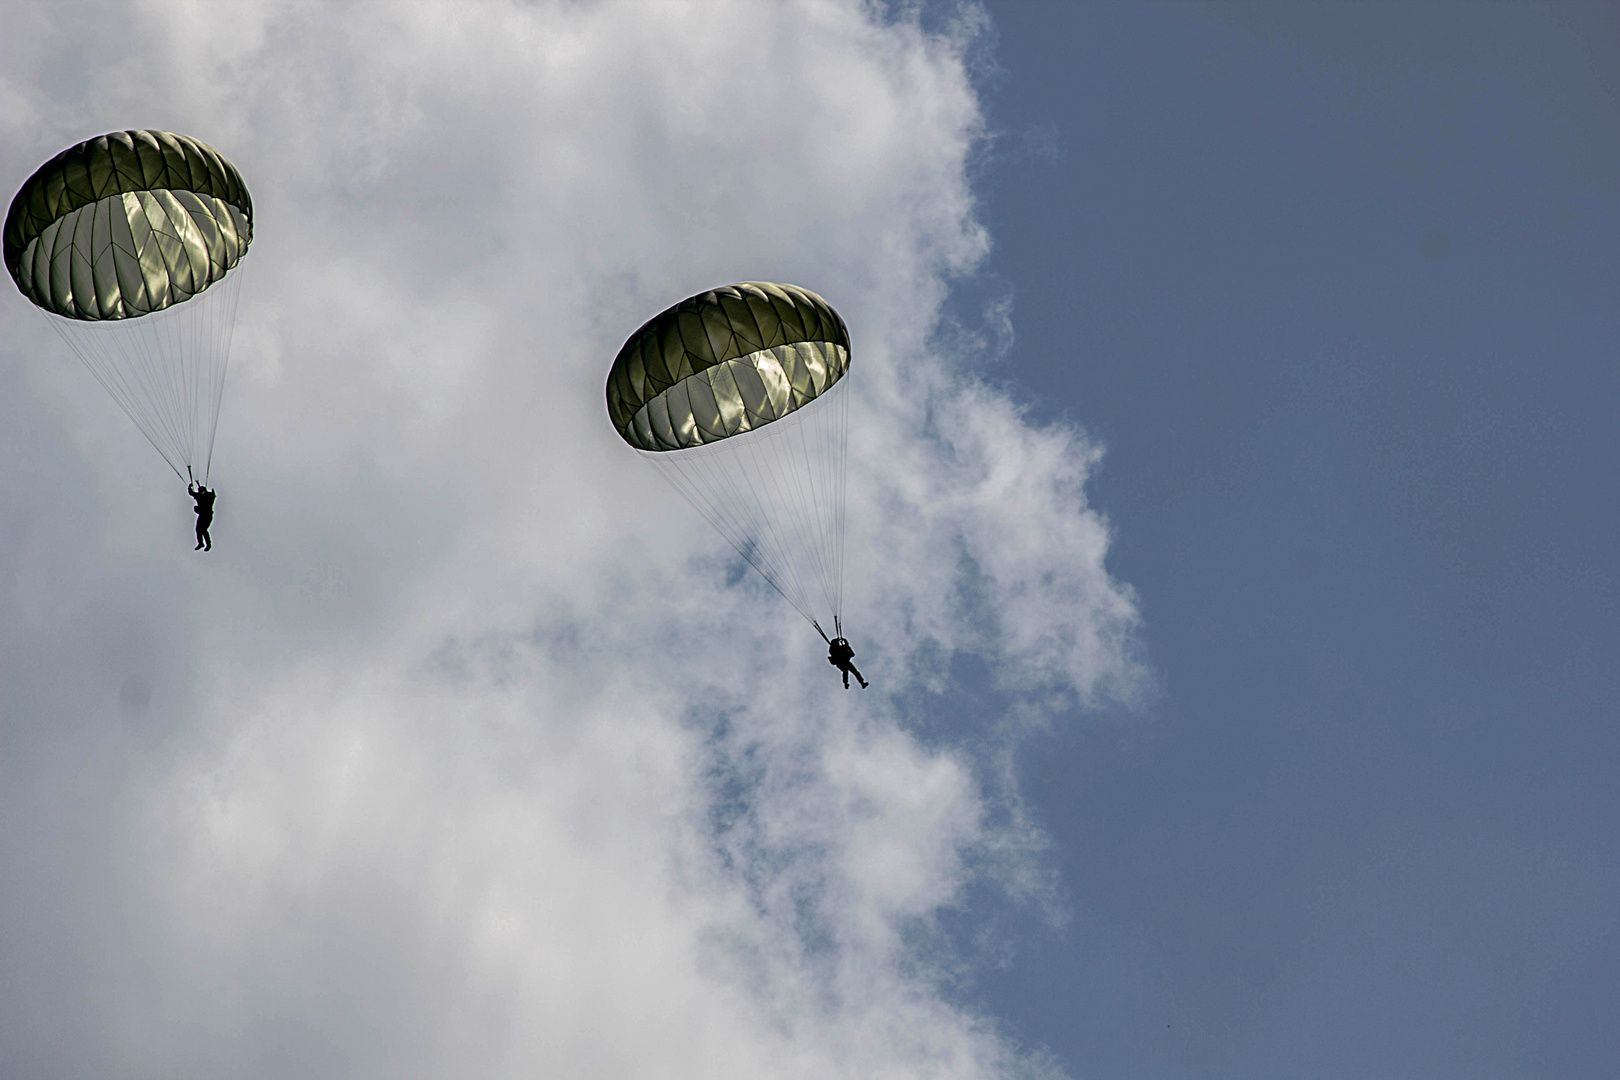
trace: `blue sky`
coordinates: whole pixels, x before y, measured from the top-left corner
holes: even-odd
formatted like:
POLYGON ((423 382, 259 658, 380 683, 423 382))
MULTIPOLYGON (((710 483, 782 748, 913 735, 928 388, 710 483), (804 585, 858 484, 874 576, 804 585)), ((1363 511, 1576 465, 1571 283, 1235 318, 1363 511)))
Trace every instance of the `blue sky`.
POLYGON ((1161 696, 1143 712, 1085 722, 1024 758, 1077 914, 1061 936, 1032 940, 984 992, 1083 1076, 1601 1076, 1620 1060, 1620 907, 1616 510, 1620 246, 1620 18, 1603 5, 1181 5, 1000 3, 989 6, 996 28, 987 112, 1000 135, 986 173, 991 268, 962 297, 962 318, 1010 292, 1015 341, 1000 372, 1037 418, 1078 422, 1108 448, 1090 494, 1115 529, 1109 567, 1137 589, 1161 696), (1446 258, 1426 258, 1423 237, 1438 230, 1451 242, 1446 258))

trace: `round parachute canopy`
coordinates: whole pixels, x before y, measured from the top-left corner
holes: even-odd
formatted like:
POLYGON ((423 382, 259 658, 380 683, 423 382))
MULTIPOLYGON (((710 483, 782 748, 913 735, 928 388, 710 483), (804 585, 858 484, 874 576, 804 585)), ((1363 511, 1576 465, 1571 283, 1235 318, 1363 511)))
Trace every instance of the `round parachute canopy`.
POLYGON ((615 358, 606 386, 608 412, 615 429, 709 521, 765 579, 826 637, 823 620, 835 630, 841 625, 848 411, 849 334, 843 320, 821 296, 792 284, 745 282, 700 293, 664 311, 633 334, 615 358))
POLYGON ((3 248, 6 267, 25 296, 49 313, 86 321, 133 318, 159 311, 204 291, 236 265, 252 239, 252 208, 246 185, 233 165, 207 145, 185 136, 159 131, 141 130, 112 133, 88 140, 58 154, 32 175, 13 200, 5 223, 3 248))
POLYGON ((238 170, 213 148, 186 136, 154 130, 129 130, 91 138, 58 154, 32 175, 13 199, 2 231, 4 264, 23 295, 53 318, 51 322, 174 469, 193 468, 207 478, 235 315, 239 274, 232 274, 253 239, 253 210, 248 190, 238 170))
POLYGON ((744 282, 692 296, 650 320, 627 341, 614 362, 607 383, 608 411, 616 429, 629 444, 644 451, 671 451, 704 445, 756 429, 786 416, 833 387, 849 368, 849 335, 841 318, 819 295, 797 286, 765 282, 744 282))

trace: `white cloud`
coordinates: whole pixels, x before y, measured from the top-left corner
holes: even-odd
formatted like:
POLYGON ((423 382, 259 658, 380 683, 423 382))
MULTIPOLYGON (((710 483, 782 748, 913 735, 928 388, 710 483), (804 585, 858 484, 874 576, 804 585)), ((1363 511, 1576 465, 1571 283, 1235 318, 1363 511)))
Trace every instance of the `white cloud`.
POLYGON ((165 125, 214 143, 244 170, 258 217, 215 467, 221 505, 210 559, 189 551, 187 504, 156 457, 17 296, 0 311, 0 661, 0 1055, 4 1073, 217 1075, 978 1076, 1044 1072, 1048 1067, 949 998, 930 923, 986 874, 1016 892, 1040 875, 1027 825, 992 825, 994 752, 921 740, 898 719, 897 696, 945 687, 953 652, 985 657, 1014 712, 1130 695, 1133 599, 1103 568, 1109 533, 1082 493, 1097 450, 1073 429, 1034 426, 962 356, 929 344, 950 279, 986 255, 964 166, 983 123, 962 56, 981 26, 972 9, 936 35, 858 3, 106 5, 8 13, 0 81, 0 167, 11 186, 71 140, 127 126, 165 125), (755 580, 728 586, 727 551, 609 430, 601 398, 606 365, 627 332, 664 305, 706 286, 747 277, 799 281, 833 300, 855 332, 849 615, 872 692, 842 692, 808 630, 755 580))

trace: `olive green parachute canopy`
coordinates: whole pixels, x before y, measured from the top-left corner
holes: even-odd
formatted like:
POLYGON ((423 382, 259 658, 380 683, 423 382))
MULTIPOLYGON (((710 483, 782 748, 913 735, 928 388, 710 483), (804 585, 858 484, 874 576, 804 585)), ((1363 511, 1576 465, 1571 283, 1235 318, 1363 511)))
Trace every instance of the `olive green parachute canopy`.
POLYGON ((82 320, 122 319, 159 311, 203 291, 235 266, 251 241, 252 209, 246 186, 236 168, 209 146, 183 135, 138 129, 99 136, 65 150, 36 171, 14 198, 4 228, 5 265, 25 296, 51 313, 82 320))
POLYGON ((607 405, 614 426, 625 440, 640 450, 670 451, 707 444, 762 427, 789 414, 831 388, 848 370, 849 335, 841 318, 819 295, 797 286, 765 282, 744 282, 698 294, 664 311, 633 334, 618 354, 607 380, 607 405))
POLYGON ((208 477, 241 281, 237 267, 253 238, 253 207, 238 169, 216 151, 193 138, 156 130, 129 130, 87 140, 56 155, 29 178, 12 201, 3 230, 4 264, 23 295, 38 307, 179 476, 208 477))
POLYGON ((160 311, 204 291, 236 265, 252 239, 252 208, 247 188, 235 167, 210 147, 186 136, 159 131, 135 130, 101 135, 63 151, 34 173, 14 198, 4 226, 3 250, 6 267, 24 295, 46 311, 79 321, 127 319, 160 311))
POLYGON ((843 320, 821 296, 791 284, 745 282, 700 293, 664 311, 633 334, 616 357, 606 383, 608 413, 615 428, 742 556, 825 637, 823 621, 836 632, 841 623, 849 401, 850 338, 843 320))

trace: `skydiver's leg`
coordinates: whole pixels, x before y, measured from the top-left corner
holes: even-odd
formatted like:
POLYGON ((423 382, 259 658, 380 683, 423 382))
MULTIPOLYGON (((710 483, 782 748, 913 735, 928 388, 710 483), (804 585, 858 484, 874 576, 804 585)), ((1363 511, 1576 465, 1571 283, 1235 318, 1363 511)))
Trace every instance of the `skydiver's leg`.
POLYGON ((847 690, 849 687, 849 668, 842 668, 843 687, 847 690))
POLYGON ((207 527, 203 528, 203 538, 205 543, 204 550, 211 550, 211 536, 207 527))
POLYGON ((204 548, 206 535, 206 526, 199 520, 196 529, 197 544, 194 550, 201 550, 204 548))
MULTIPOLYGON (((869 684, 867 682, 861 675, 858 670, 852 664, 849 671, 853 673, 863 689, 867 688, 869 684)), ((846 688, 847 686, 847 673, 846 675, 846 688)))

